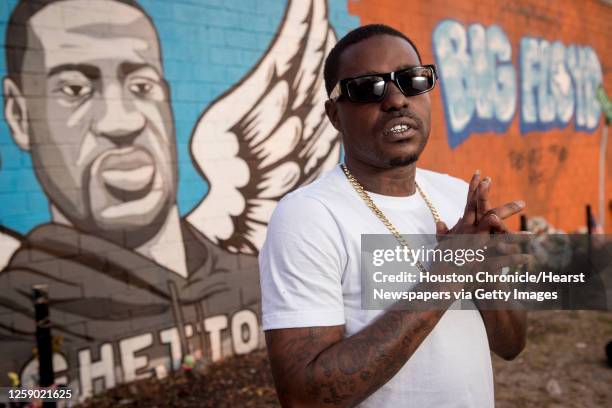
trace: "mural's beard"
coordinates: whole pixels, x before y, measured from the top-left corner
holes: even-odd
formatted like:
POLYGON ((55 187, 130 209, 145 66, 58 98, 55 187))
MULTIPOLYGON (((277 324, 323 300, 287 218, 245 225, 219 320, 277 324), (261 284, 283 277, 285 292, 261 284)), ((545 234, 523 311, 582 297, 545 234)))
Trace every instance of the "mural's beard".
MULTIPOLYGON (((136 214, 132 217, 129 216, 119 220, 110 221, 104 218, 98 201, 104 199, 116 200, 117 193, 107 186, 100 184, 94 169, 95 158, 87 167, 83 174, 83 203, 85 210, 85 219, 72 219, 71 214, 66 214, 67 218, 80 230, 105 239, 127 248, 136 248, 151 240, 162 228, 175 202, 174 195, 167 186, 168 182, 158 173, 161 169, 157 169, 155 177, 160 179, 150 182, 158 185, 152 188, 162 192, 162 201, 156 206, 156 210, 150 214, 136 214), (141 222, 146 217, 148 222, 141 222), (94 194, 95 189, 100 190, 94 194)), ((129 202, 129 195, 123 194, 125 202, 129 202)), ((117 203, 111 202, 110 207, 117 203)))
POLYGON ((114 230, 96 230, 94 234, 98 235, 123 247, 132 249, 140 247, 155 237, 163 227, 168 216, 172 205, 167 203, 155 216, 152 222, 146 225, 120 227, 120 229, 114 230))

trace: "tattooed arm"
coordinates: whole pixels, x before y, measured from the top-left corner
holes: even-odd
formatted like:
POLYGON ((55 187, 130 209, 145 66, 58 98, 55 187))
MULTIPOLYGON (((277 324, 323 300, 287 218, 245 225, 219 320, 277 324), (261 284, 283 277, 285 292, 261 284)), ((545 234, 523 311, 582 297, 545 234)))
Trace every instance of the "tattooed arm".
POLYGON ((443 310, 418 312, 393 310, 385 312, 375 321, 351 337, 344 338, 344 326, 298 328, 280 329, 266 331, 266 340, 274 378, 279 399, 283 406, 327 406, 332 405, 342 407, 354 406, 366 398, 393 377, 397 371, 401 368, 435 326, 443 314, 443 310))
MULTIPOLYGON (((491 351, 495 352, 499 356, 507 360, 512 360, 524 349, 526 342, 526 312, 522 310, 485 310, 477 303, 485 326, 491 351)), ((503 206, 493 209, 489 197, 492 181, 487 177, 481 181, 479 175, 472 178, 468 191, 468 203, 466 207, 471 207, 469 211, 474 210, 476 221, 495 213, 500 221, 492 230, 498 233, 507 233, 508 229, 503 220, 521 212, 525 207, 525 203, 521 200, 508 203, 503 206)))
POLYGON ((494 352, 499 356, 507 360, 511 360, 518 356, 525 346, 526 342, 526 312, 519 310, 480 310, 486 330, 490 348, 494 352))

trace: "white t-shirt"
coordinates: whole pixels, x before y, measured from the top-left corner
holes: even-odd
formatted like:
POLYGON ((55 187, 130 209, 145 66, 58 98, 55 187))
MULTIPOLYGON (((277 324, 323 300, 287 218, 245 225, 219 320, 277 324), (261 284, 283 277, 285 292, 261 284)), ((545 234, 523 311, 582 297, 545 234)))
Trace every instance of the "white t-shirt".
MULTIPOLYGON (((362 234, 389 234, 388 230, 355 192, 340 167, 336 167, 314 182, 287 195, 279 203, 270 220, 266 241, 259 255, 264 330, 283 328, 345 325, 345 335, 349 337, 367 325, 384 311, 361 309, 360 250, 362 234)), ((361 404, 365 407, 473 407, 482 408, 494 406, 493 376, 488 342, 483 321, 478 310, 447 310, 436 326, 396 375, 361 404)), ((456 178, 417 168, 416 180, 437 209, 443 221, 451 228, 462 215, 467 196, 467 183, 456 178)), ((427 205, 418 193, 408 197, 393 197, 370 193, 374 202, 402 234, 435 234, 435 223, 427 205)))

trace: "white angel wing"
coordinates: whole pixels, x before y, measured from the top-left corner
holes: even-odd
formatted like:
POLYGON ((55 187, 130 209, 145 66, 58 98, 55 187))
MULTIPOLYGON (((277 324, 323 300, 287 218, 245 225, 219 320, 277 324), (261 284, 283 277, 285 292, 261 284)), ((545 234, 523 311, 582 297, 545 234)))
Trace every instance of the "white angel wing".
POLYGON ((20 247, 22 238, 19 234, 0 225, 0 272, 4 269, 9 262, 14 252, 20 247))
POLYGON ((324 59, 337 40, 329 24, 326 0, 290 0, 281 26, 272 44, 262 59, 239 83, 214 102, 201 116, 194 129, 191 139, 191 154, 203 176, 209 181, 209 193, 187 216, 188 221, 210 239, 229 251, 256 254, 263 244, 268 220, 277 203, 284 194, 315 179, 321 173, 338 163, 340 152, 340 137, 325 116, 324 103, 327 98, 323 81, 324 59))

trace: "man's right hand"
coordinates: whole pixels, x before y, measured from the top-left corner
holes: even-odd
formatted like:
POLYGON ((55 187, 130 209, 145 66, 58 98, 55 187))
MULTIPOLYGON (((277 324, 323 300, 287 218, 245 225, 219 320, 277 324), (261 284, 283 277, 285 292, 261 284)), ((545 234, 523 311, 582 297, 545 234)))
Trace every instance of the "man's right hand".
POLYGON ((453 228, 449 230, 445 223, 441 221, 436 224, 438 235, 455 234, 498 233, 504 233, 509 231, 503 220, 521 212, 525 207, 525 202, 521 200, 512 201, 496 208, 491 209, 489 198, 491 180, 488 176, 481 180, 479 170, 472 177, 469 186, 465 209, 463 215, 458 221, 453 228))

